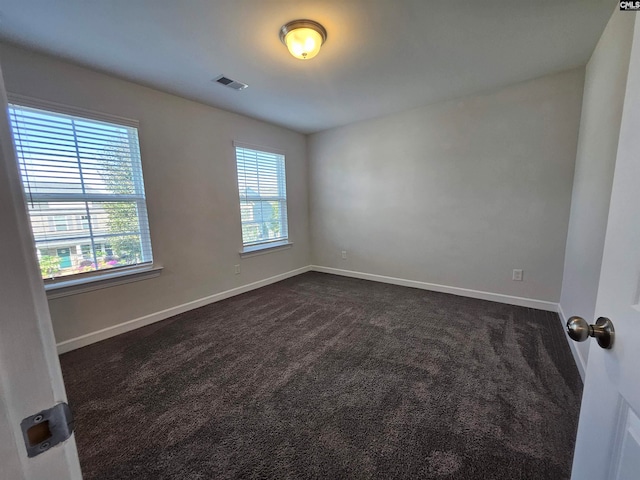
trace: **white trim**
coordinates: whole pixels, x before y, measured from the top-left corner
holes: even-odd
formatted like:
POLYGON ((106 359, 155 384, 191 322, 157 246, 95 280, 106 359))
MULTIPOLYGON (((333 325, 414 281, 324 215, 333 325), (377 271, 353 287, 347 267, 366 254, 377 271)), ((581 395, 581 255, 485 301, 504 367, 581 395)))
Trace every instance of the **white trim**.
POLYGON ((99 121, 111 123, 135 128, 139 130, 139 121, 128 118, 68 105, 58 103, 18 94, 8 92, 7 96, 10 104, 14 104, 22 106, 45 110, 62 114, 82 117, 99 121))
POLYGON ((306 272, 311 269, 307 266, 258 281, 189 302, 141 317, 116 325, 61 342, 57 344, 58 353, 62 354, 138 328, 157 322, 182 313, 244 293, 306 272))
POLYGON ((272 147, 267 147, 253 144, 245 142, 233 140, 233 145, 234 147, 247 149, 264 152, 273 154, 278 155, 286 156, 285 151, 272 147))
POLYGON ((565 335, 581 377, 584 385, 586 373, 587 363, 583 357, 578 347, 576 342, 571 339, 566 332, 565 324, 566 326, 567 319, 562 308, 561 304, 558 304, 558 312, 563 328, 565 331, 565 335))
POLYGON ((380 275, 341 269, 313 265, 309 268, 314 271, 362 279, 427 290, 473 298, 526 307, 548 311, 557 312, 558 304, 553 302, 488 292, 424 282, 380 275))
MULTIPOLYGON (((415 288, 514 305, 532 308, 559 313, 562 321, 564 321, 564 315, 557 303, 527 298, 474 290, 373 274, 314 265, 310 265, 258 281, 189 302, 77 337, 58 343, 57 347, 60 354, 148 325, 208 304, 213 303, 310 271, 314 271, 415 288)), ((569 342, 570 346, 580 373, 584 381, 585 365, 573 342, 569 342)))
POLYGON ((55 283, 45 283, 45 289, 47 293, 47 299, 53 299, 83 293, 91 291, 134 282, 157 277, 161 274, 163 266, 151 266, 147 265, 121 269, 111 272, 104 270, 91 277, 86 277, 63 280, 55 283))
POLYGON ((244 247, 239 253, 242 258, 247 258, 268 253, 285 249, 291 248, 293 246, 293 242, 289 242, 288 240, 283 240, 283 241, 264 243, 248 246, 244 247))

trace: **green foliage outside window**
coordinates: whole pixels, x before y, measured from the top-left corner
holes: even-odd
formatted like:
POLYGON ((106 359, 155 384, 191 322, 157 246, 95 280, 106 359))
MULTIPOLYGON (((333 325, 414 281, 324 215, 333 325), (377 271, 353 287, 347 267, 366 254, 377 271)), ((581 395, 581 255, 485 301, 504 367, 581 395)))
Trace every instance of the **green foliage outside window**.
MULTIPOLYGON (((135 187, 132 168, 130 162, 122 161, 121 156, 127 156, 127 152, 120 152, 115 147, 109 156, 104 158, 105 171, 102 176, 110 192, 115 194, 130 195, 135 193, 135 187)), ((107 227, 111 234, 121 234, 131 232, 137 232, 139 228, 137 207, 135 203, 126 202, 106 203, 102 206, 108 215, 107 227)), ((111 237, 110 242, 113 251, 113 255, 119 259, 121 264, 128 264, 135 263, 141 260, 142 254, 139 234, 111 237)))
POLYGON ((61 258, 54 256, 45 255, 40 257, 39 262, 42 278, 50 278, 57 275, 60 271, 60 264, 61 258))

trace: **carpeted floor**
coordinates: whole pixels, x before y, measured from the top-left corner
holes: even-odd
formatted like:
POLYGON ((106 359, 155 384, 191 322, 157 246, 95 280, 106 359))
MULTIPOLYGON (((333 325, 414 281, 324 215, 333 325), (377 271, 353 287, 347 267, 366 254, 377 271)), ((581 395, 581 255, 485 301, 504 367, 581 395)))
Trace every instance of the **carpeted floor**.
POLYGON ((561 480, 569 477, 582 385, 556 314, 520 307, 318 273, 307 273, 63 355, 61 360, 70 403, 76 415, 76 437, 85 479, 300 479, 313 478, 561 480))

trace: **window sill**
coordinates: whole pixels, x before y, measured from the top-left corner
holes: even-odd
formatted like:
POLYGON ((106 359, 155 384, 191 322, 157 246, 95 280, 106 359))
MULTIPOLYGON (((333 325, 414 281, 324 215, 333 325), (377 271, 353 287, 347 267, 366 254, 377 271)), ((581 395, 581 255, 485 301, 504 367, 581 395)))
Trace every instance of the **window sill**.
POLYGON ((282 242, 277 242, 255 245, 244 247, 239 253, 241 258, 246 258, 254 256, 261 255, 272 252, 291 248, 293 243, 289 241, 280 241, 282 242))
POLYGON ((130 268, 115 272, 106 272, 87 278, 60 280, 53 283, 44 284, 48 299, 53 299, 111 287, 157 277, 161 274, 163 266, 145 266, 130 268))

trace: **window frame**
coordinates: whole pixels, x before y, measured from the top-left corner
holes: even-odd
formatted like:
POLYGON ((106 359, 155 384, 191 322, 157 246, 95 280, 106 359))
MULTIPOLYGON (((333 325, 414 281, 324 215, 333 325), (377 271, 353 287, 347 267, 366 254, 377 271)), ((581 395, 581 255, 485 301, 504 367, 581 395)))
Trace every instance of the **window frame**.
MULTIPOLYGON (((63 202, 100 201, 111 200, 115 203, 119 200, 134 201, 138 209, 138 222, 140 222, 140 215, 144 215, 145 230, 140 229, 141 247, 145 252, 143 257, 151 260, 136 264, 119 266, 87 272, 80 272, 52 278, 42 278, 48 298, 55 298, 113 286, 159 276, 163 268, 155 262, 152 252, 152 243, 146 199, 146 190, 143 179, 142 154, 139 140, 140 128, 138 121, 128 118, 48 101, 8 92, 7 97, 9 106, 32 108, 55 114, 74 116, 87 121, 96 121, 136 129, 138 136, 138 144, 140 159, 140 172, 141 178, 134 181, 135 191, 134 195, 110 194, 96 194, 84 193, 72 194, 40 193, 35 195, 22 190, 26 205, 33 202, 30 197, 37 199, 40 204, 48 201, 63 202)), ((35 254, 39 252, 32 229, 31 238, 35 254)), ((17 149, 14 156, 21 167, 17 149)), ((92 236, 90 243, 95 242, 92 236)))
POLYGON ((241 237, 240 242, 241 246, 239 253, 242 258, 290 248, 293 244, 290 237, 286 166, 286 154, 283 150, 253 144, 240 141, 233 141, 233 148, 236 171, 236 183, 238 190, 239 208, 241 232, 241 237), (278 195, 272 196, 242 196, 240 189, 240 179, 238 169, 238 148, 263 153, 281 156, 282 158, 281 171, 278 165, 278 183, 283 192, 279 190, 278 195), (244 241, 242 214, 242 203, 252 201, 276 201, 285 205, 284 212, 281 208, 280 214, 285 218, 279 222, 286 228, 286 236, 280 238, 249 242, 244 241))

